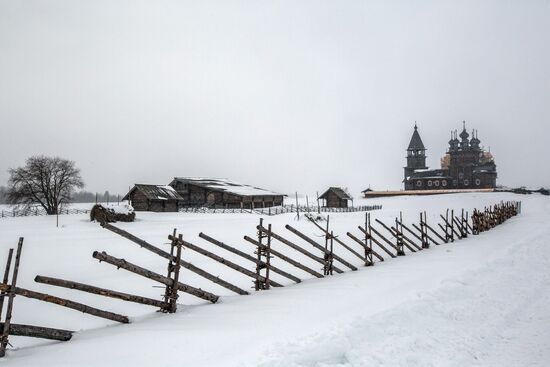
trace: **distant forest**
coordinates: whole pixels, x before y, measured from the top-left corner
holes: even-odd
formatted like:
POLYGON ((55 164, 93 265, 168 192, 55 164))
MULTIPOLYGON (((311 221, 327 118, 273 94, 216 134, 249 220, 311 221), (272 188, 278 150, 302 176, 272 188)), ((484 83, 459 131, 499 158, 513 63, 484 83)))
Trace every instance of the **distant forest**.
MULTIPOLYGON (((79 191, 74 194, 72 200, 73 203, 89 203, 96 202, 96 197, 98 202, 116 202, 121 199, 122 199, 122 195, 110 194, 109 191, 105 191, 103 194, 99 193, 94 193, 86 191, 79 191)), ((7 204, 7 199, 6 194, 7 188, 3 186, 0 186, 0 204, 7 204)))

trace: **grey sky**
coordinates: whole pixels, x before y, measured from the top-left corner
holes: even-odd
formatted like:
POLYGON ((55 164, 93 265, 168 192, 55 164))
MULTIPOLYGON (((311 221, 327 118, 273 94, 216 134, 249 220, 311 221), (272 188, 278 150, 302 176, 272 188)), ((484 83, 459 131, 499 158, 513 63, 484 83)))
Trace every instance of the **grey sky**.
POLYGON ((288 193, 296 191, 313 193, 330 185, 347 186, 354 194, 370 185, 375 189, 401 188, 405 152, 415 119, 428 151, 430 167, 436 168, 445 150, 451 129, 460 129, 464 119, 469 127, 478 129, 480 140, 495 154, 500 184, 550 185, 550 172, 544 159, 550 155, 550 1, 77 1, 34 1, 0 0, 0 185, 7 181, 7 168, 23 164, 26 157, 35 154, 57 155, 77 161, 89 190, 123 192, 133 183, 168 183, 173 176, 201 176, 224 177, 288 193))

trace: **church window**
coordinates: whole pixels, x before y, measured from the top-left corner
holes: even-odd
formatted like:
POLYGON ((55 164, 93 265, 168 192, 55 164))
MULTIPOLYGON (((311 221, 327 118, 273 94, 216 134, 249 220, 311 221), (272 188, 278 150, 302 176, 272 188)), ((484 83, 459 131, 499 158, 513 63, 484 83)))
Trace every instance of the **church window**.
POLYGON ((445 187, 447 186, 447 181, 446 180, 442 180, 442 186, 445 187))
POLYGON ((464 180, 464 185, 467 186, 469 185, 469 180, 467 179, 464 180))
POLYGON ((431 187, 433 183, 430 179, 428 182, 428 186, 431 187))
POLYGON ((416 186, 420 187, 421 185, 422 187, 422 181, 421 180, 417 180, 416 182, 416 186))
POLYGON ((460 180, 461 178, 461 181, 464 177, 464 173, 462 172, 460 172, 458 176, 460 180))
POLYGON ((434 180, 434 184, 437 188, 440 184, 440 183, 437 179, 435 182, 434 180))
POLYGON ((475 181, 475 183, 478 187, 481 183, 481 181, 478 177, 475 181))

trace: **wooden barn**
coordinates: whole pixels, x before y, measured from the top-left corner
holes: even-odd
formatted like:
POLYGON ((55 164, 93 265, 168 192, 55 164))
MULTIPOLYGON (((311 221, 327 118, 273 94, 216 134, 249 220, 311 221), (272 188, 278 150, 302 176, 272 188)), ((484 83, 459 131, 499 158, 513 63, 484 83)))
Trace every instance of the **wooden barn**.
POLYGON ((284 195, 282 194, 259 188, 234 182, 227 179, 205 178, 194 178, 176 177, 169 185, 174 188, 182 199, 180 205, 185 207, 204 206, 215 208, 244 208, 248 209, 278 206, 282 205, 284 195))
POLYGON ((136 211, 170 212, 177 212, 181 203, 183 200, 179 194, 170 186, 166 185, 135 184, 133 188, 124 196, 123 200, 128 200, 136 211))
POLYGON ((325 200, 325 207, 344 208, 348 208, 348 201, 353 199, 346 191, 341 188, 335 187, 331 187, 323 193, 319 198, 325 200))

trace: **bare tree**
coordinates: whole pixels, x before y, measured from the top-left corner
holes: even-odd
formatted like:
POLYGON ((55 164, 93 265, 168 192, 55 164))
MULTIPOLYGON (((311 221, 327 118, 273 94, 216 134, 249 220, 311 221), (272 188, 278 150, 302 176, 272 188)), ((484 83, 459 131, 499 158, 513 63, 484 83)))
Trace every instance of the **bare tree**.
POLYGON ((40 155, 28 158, 24 167, 19 167, 8 171, 10 175, 8 182, 7 198, 9 204, 23 206, 27 208, 36 205, 42 206, 48 214, 57 214, 62 207, 70 201, 71 196, 75 189, 84 187, 83 181, 80 175, 80 171, 75 165, 73 161, 68 160, 57 157, 49 157, 40 155))

